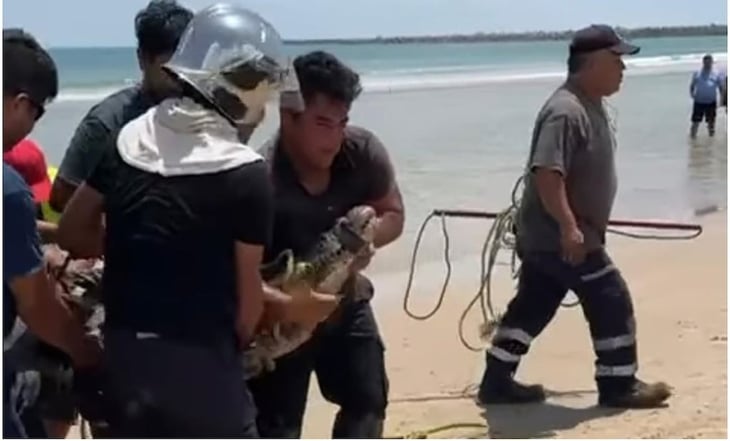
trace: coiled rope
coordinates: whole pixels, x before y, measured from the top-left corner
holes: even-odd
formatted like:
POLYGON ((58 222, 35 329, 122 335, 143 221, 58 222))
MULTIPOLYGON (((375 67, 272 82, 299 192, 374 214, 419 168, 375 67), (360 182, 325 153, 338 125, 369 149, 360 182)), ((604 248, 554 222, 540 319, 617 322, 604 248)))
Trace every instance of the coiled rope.
MULTIPOLYGON (((516 215, 520 205, 520 201, 517 196, 520 186, 524 180, 524 174, 516 181, 512 191, 510 205, 502 211, 491 214, 475 212, 465 212, 441 210, 434 210, 425 218, 418 231, 410 262, 407 283, 403 303, 403 310, 411 318, 417 320, 427 320, 434 316, 442 306, 452 274, 452 264, 450 254, 450 239, 446 222, 446 217, 468 217, 494 219, 483 243, 480 258, 480 284, 477 291, 460 316, 458 324, 458 335, 463 346, 472 351, 479 352, 485 349, 471 344, 466 339, 464 329, 465 320, 474 306, 479 303, 482 322, 479 331, 480 339, 487 341, 501 319, 501 314, 496 311, 492 299, 492 277, 499 253, 503 250, 511 252, 510 260, 511 276, 513 280, 519 278, 519 266, 515 246, 514 228, 516 215), (436 304, 428 313, 420 315, 413 312, 409 307, 409 303, 419 249, 426 227, 433 218, 439 218, 444 242, 443 259, 446 269, 446 274, 436 304)), ((636 239, 653 240, 691 240, 702 234, 702 226, 696 225, 646 223, 623 221, 612 221, 611 225, 622 227, 632 227, 691 230, 691 233, 684 235, 644 235, 608 228, 610 233, 636 239)), ((562 306, 568 308, 578 306, 579 300, 563 302, 562 306)))

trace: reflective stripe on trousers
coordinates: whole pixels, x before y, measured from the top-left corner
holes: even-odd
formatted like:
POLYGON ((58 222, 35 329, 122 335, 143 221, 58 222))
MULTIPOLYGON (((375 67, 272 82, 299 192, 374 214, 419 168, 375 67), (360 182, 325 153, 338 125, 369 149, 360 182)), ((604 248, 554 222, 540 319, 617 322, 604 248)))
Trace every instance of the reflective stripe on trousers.
POLYGON ((497 359, 506 363, 518 363, 522 355, 526 353, 533 339, 532 336, 522 329, 510 327, 500 326, 497 330, 492 340, 492 345, 486 352, 497 359))

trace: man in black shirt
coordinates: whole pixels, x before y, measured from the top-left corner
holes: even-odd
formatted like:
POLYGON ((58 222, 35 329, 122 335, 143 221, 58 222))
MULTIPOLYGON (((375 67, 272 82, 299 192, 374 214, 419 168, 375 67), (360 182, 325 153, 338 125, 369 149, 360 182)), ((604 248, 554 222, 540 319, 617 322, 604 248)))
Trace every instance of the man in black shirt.
POLYGON ((105 310, 104 339, 108 383, 104 394, 109 400, 111 431, 115 437, 214 438, 245 438, 257 436, 253 403, 243 378, 240 351, 250 341, 263 310, 263 294, 259 268, 270 233, 273 210, 273 191, 264 159, 241 141, 239 126, 254 127, 262 118, 264 107, 274 91, 296 85, 286 81, 290 69, 279 33, 258 15, 237 6, 218 3, 195 14, 171 60, 164 67, 181 87, 182 96, 166 99, 122 128, 115 148, 108 150, 93 172, 73 196, 59 223, 59 244, 80 257, 106 255, 102 285, 105 310))
POLYGON ((66 151, 53 184, 50 200, 51 207, 58 212, 62 212, 74 191, 89 177, 92 171, 107 150, 114 149, 117 135, 124 125, 140 115, 174 91, 174 85, 162 70, 162 66, 169 60, 177 45, 183 32, 193 15, 190 10, 180 5, 174 0, 151 0, 145 9, 140 10, 135 18, 135 30, 137 41, 137 57, 143 75, 141 83, 121 90, 107 97, 92 107, 78 126, 66 151))
MULTIPOLYGON (((321 234, 332 227, 337 219, 357 205, 371 205, 379 216, 374 247, 379 248, 397 239, 402 231, 404 219, 403 205, 392 166, 385 148, 374 134, 362 128, 348 125, 348 116, 351 105, 361 91, 358 75, 330 54, 317 51, 297 58, 294 63, 306 109, 302 112, 281 109, 280 132, 262 149, 270 164, 275 190, 275 215, 272 245, 266 251, 267 260, 290 248, 296 256, 301 256, 313 247, 321 234)), ((259 413, 257 420, 260 435, 269 438, 300 438, 311 372, 315 370, 324 398, 340 406, 332 432, 334 438, 381 438, 387 403, 388 382, 384 364, 384 348, 370 304, 366 302, 343 303, 331 318, 319 327, 311 340, 297 350, 278 359, 275 370, 249 381, 259 413)), ((352 276, 344 289, 369 291, 372 295, 373 285, 358 272, 367 265, 370 255, 366 255, 352 269, 352 276)), ((316 314, 325 314, 333 306, 324 304, 316 314)))

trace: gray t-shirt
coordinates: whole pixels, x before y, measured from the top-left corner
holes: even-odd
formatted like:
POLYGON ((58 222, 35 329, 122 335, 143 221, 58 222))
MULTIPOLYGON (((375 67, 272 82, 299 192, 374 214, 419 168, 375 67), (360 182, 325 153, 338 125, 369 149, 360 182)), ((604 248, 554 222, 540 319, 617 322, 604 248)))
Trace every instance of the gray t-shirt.
POLYGON ((68 183, 78 186, 89 177, 101 158, 107 150, 116 148, 116 139, 119 132, 127 123, 141 115, 155 103, 139 86, 132 86, 121 90, 111 95, 92 107, 77 128, 65 153, 58 171, 58 176, 68 183))
POLYGON ((525 187, 517 220, 518 247, 524 252, 560 251, 560 232, 558 223, 545 209, 539 197, 532 172, 537 167, 546 167, 560 172, 565 178, 567 196, 571 208, 585 239, 587 250, 591 251, 602 247, 605 243, 605 234, 617 188, 617 182, 614 158, 616 144, 614 132, 607 113, 602 103, 590 100, 571 84, 565 83, 552 94, 539 113, 535 125, 525 179, 525 187))

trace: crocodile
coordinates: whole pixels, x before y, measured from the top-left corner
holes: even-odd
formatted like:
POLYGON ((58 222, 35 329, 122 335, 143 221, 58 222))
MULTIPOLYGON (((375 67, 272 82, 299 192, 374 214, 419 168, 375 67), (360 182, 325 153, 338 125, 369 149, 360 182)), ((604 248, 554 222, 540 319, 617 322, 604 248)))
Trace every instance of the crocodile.
MULTIPOLYGON (((343 289, 343 285, 351 278, 349 267, 358 255, 372 245, 377 215, 372 207, 366 206, 356 206, 336 222, 334 226, 323 234, 311 252, 298 259, 290 250, 285 250, 271 262, 261 266, 262 279, 268 284, 289 295, 310 290, 345 297, 344 292, 351 293, 350 301, 367 300, 368 293, 363 294, 356 290, 343 289)), ((104 263, 102 259, 70 259, 67 253, 54 245, 44 246, 44 254, 50 274, 54 276, 59 294, 81 322, 85 324, 87 333, 103 340, 101 329, 104 321, 104 312, 101 281, 104 263)), ((292 323, 276 323, 266 329, 260 328, 254 337, 251 345, 242 354, 245 378, 251 378, 273 368, 275 359, 296 349, 311 337, 311 331, 292 323)), ((14 340, 23 340, 15 350, 23 352, 23 358, 27 361, 26 368, 56 374, 60 368, 70 369, 70 360, 66 354, 48 345, 24 330, 22 325, 14 340)))
MULTIPOLYGON (((358 255, 372 246, 377 218, 374 208, 362 205, 350 209, 345 216, 339 219, 332 228, 321 235, 318 241, 311 251, 300 258, 295 257, 290 250, 285 250, 272 261, 262 267, 262 279, 268 284, 286 294, 292 295, 313 290, 320 293, 336 295, 353 302, 369 300, 370 292, 342 288, 351 277, 350 266, 358 255)), ((246 378, 252 378, 274 369, 275 359, 295 350, 311 338, 311 331, 292 323, 277 323, 269 328, 259 330, 255 336, 251 345, 243 354, 244 372, 246 378)))

